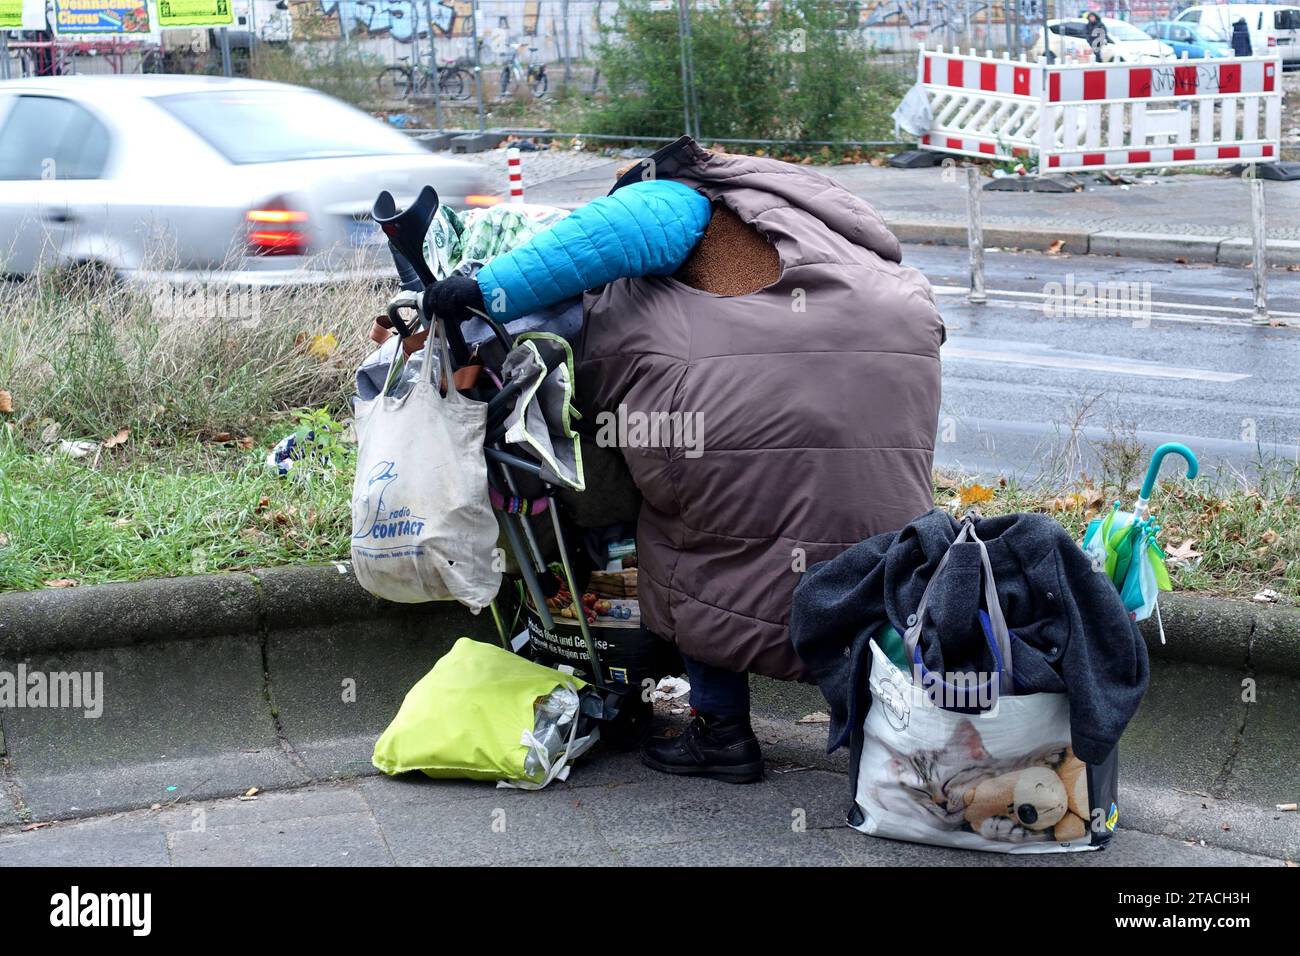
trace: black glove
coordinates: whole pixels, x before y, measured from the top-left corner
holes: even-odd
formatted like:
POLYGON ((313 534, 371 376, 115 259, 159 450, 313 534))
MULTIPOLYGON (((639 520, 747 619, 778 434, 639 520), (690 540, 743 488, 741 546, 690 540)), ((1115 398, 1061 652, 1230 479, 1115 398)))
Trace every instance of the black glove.
POLYGON ((475 278, 461 275, 453 275, 441 281, 435 282, 424 290, 422 302, 424 313, 431 321, 436 316, 446 321, 463 321, 469 319, 472 315, 471 309, 481 312, 485 311, 482 293, 475 278))

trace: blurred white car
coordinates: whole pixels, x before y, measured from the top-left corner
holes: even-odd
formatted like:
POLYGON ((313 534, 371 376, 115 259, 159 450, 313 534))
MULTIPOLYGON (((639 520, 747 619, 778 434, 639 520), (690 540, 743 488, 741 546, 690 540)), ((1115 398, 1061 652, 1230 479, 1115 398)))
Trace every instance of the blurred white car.
MULTIPOLYGON (((1126 21, 1101 18, 1107 32, 1107 42, 1102 46, 1101 56, 1102 62, 1141 62, 1159 60, 1173 55, 1173 49, 1161 41, 1153 39, 1141 30, 1126 21)), ((1048 58, 1050 62, 1088 62, 1096 59, 1086 36, 1087 24, 1083 18, 1073 19, 1049 20, 1047 25, 1048 43, 1048 58)), ((1030 51, 1030 58, 1044 56, 1044 33, 1039 29, 1036 41, 1030 51)))
POLYGON ((1252 44, 1252 54, 1258 56, 1279 54, 1285 64, 1293 67, 1300 64, 1300 7, 1291 5, 1249 4, 1216 4, 1191 6, 1180 13, 1175 20, 1180 23, 1198 25, 1223 42, 1230 42, 1234 24, 1239 18, 1246 21, 1252 44))
POLYGON ((175 281, 206 279, 254 285, 322 283, 341 273, 383 276, 395 274, 383 235, 368 216, 376 195, 386 188, 404 205, 427 183, 454 209, 493 204, 501 198, 487 185, 481 165, 436 157, 403 133, 329 96, 300 87, 250 80, 164 75, 156 76, 72 76, 0 82, 0 275, 25 275, 42 266, 86 263, 104 267, 124 278, 175 281))

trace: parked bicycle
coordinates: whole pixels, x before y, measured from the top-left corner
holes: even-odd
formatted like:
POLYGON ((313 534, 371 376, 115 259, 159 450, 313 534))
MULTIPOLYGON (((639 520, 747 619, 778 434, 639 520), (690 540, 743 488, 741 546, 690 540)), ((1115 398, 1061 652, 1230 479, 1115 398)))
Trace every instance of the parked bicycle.
POLYGON ((527 47, 522 44, 515 48, 510 60, 502 67, 500 96, 504 98, 510 93, 512 85, 527 85, 534 97, 541 97, 547 94, 549 84, 545 64, 535 63, 537 47, 527 47), (530 59, 525 63, 520 54, 525 47, 528 51, 530 59))
POLYGON ((473 74, 464 59, 447 59, 437 66, 436 72, 424 61, 414 65, 410 63, 410 57, 401 57, 399 63, 390 66, 381 71, 377 78, 378 91, 381 98, 386 101, 408 99, 414 95, 431 95, 436 81, 438 94, 451 99, 465 99, 471 94, 473 87, 473 74))

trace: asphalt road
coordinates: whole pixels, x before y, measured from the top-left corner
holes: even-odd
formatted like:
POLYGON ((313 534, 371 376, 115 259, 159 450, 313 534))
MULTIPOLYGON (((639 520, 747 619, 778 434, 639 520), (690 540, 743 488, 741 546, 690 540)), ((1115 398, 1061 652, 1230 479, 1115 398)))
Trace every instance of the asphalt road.
MULTIPOLYGON (((968 304, 968 259, 965 250, 938 246, 907 246, 903 258, 930 279, 950 334, 943 350, 944 399, 936 455, 937 465, 1022 478, 1069 465, 1096 472, 1101 445, 1125 434, 1149 446, 1170 440, 1184 441, 1200 454, 1206 475, 1254 474, 1259 460, 1300 459, 1300 327, 1252 328, 1250 272, 1244 269, 1145 262, 1131 259, 996 252, 986 253, 987 305, 968 304)), ((1300 274, 1276 269, 1269 274, 1270 310, 1274 317, 1300 326, 1300 274)))
MULTIPOLYGON (((930 278, 950 332, 943 356, 944 401, 935 463, 953 469, 1026 478, 1045 472, 1099 470, 1099 448, 1114 437, 1128 435, 1150 448, 1168 439, 1184 441, 1201 455, 1204 475, 1227 481, 1258 474, 1260 461, 1300 461, 1300 273, 1274 269, 1268 276, 1271 313, 1292 328, 1252 328, 1251 272, 1241 268, 1155 262, 1126 258, 990 251, 986 253, 987 305, 967 304, 968 260, 965 248, 908 245, 903 259, 930 278), (1106 282, 1110 304, 1092 295, 1083 284, 1106 282)), ((1092 194, 986 194, 985 205, 1026 222, 1058 221, 1077 228, 1084 222, 1136 231, 1227 232, 1223 217, 1234 220, 1242 210, 1224 207, 1238 183, 1204 177, 1170 177, 1143 191, 1100 190, 1092 194)), ((938 191, 933 170, 901 171, 855 166, 823 169, 883 210, 925 216, 960 215, 965 205, 938 191)), ((530 201, 578 205, 606 192, 621 159, 597 163, 555 176, 533 159, 530 201)), ((1294 184, 1272 183, 1273 228, 1287 231, 1294 184)))

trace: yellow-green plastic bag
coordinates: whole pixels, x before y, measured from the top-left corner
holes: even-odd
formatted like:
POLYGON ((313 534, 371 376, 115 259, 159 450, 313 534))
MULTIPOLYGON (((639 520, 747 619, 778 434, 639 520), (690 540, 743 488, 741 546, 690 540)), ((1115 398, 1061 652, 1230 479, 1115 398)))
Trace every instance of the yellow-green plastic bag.
MULTIPOLYGON (((525 767, 535 720, 535 703, 561 686, 579 692, 586 684, 577 677, 534 663, 496 646, 462 637, 407 694, 396 716, 376 742, 371 763, 387 775, 418 770, 433 778, 461 778, 506 781, 531 790, 544 785, 568 768, 546 766, 529 774, 525 767)), ((565 760, 576 756, 577 742, 571 737, 565 760)))

